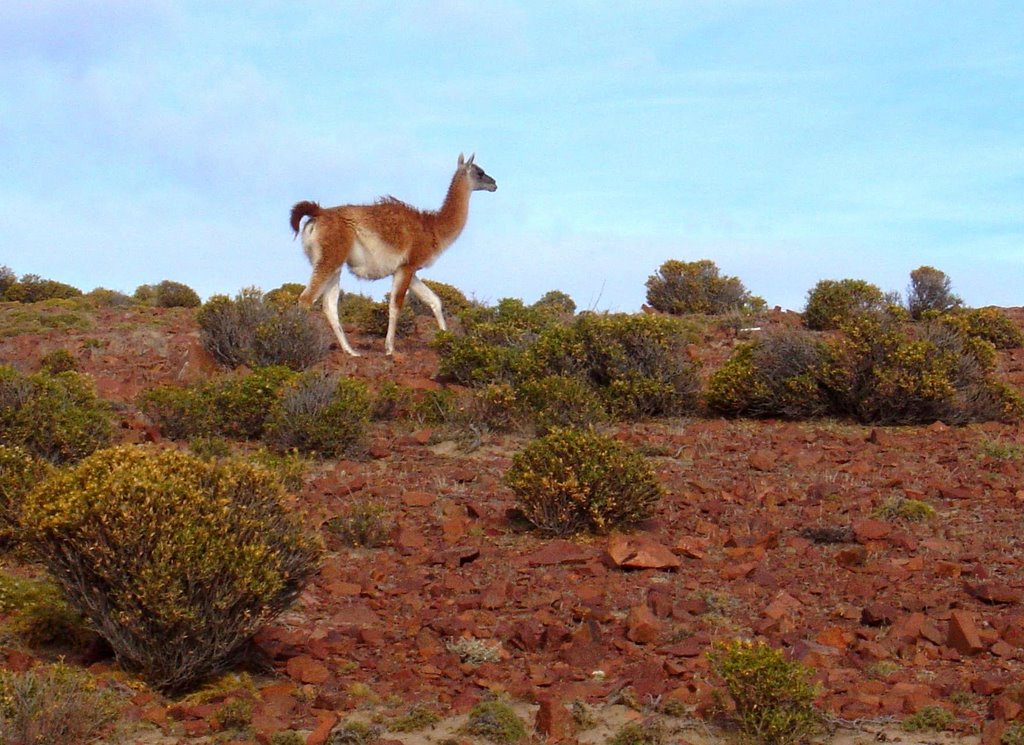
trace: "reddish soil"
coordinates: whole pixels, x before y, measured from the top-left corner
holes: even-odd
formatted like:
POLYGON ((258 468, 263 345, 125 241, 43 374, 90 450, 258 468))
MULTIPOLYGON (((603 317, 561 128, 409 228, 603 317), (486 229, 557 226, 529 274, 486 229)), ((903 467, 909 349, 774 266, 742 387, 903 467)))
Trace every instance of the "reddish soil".
MULTIPOLYGON (((412 702, 425 701, 444 714, 459 715, 493 690, 526 701, 651 704, 678 700, 699 715, 710 708, 715 680, 705 654, 714 640, 757 636, 814 668, 822 708, 840 720, 902 718, 933 704, 954 713, 956 732, 976 732, 992 743, 1024 707, 1024 531, 1024 426, 998 424, 880 428, 833 421, 798 423, 693 418, 614 426, 610 431, 647 455, 668 492, 656 516, 631 535, 553 541, 515 528, 506 515, 514 500, 500 480, 526 435, 462 433, 398 423, 373 425, 367 458, 315 464, 299 497, 315 528, 359 497, 383 503, 394 529, 387 547, 349 550, 328 535, 324 567, 293 609, 257 637, 273 666, 273 674, 258 676, 254 704, 253 737, 261 742, 280 729, 297 729, 316 744, 337 719, 372 702, 386 715, 402 714, 412 702), (446 643, 464 636, 500 647, 499 659, 474 666, 460 661, 446 643), (937 514, 920 521, 880 516, 879 507, 900 497, 925 501, 937 514)), ((130 401, 139 390, 162 381, 198 379, 217 371, 201 347, 191 311, 119 308, 94 312, 91 328, 37 332, 0 338, 0 360, 33 372, 44 352, 66 347, 105 397, 119 402, 126 440, 145 440, 147 430, 130 401)), ((334 349, 325 365, 349 375, 419 387, 436 387, 437 356, 428 347, 431 325, 423 321, 414 337, 399 340, 396 360, 383 357, 383 340, 349 335, 364 356, 355 360, 334 349)), ((170 701, 144 689, 127 707, 123 716, 171 742, 193 743, 217 730, 216 702, 196 705, 170 701)), ((735 341, 723 333, 707 338, 693 350, 710 368, 725 358, 735 341)), ((1000 376, 1024 390, 1024 348, 1000 353, 1000 376)), ((24 665, 24 650, 7 649, 8 666, 24 665)), ((549 739, 572 736, 563 723, 549 739)), ((1024 308, 1007 311, 1024 325, 1024 308)), ((773 324, 794 320, 775 313, 773 324)))

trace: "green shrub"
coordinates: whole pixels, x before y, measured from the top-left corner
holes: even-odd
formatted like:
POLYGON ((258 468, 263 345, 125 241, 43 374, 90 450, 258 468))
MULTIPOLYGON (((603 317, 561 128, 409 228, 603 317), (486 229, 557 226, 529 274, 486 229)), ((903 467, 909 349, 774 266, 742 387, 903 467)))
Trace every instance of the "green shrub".
POLYGON ((910 522, 917 522, 929 519, 935 516, 936 509, 926 502, 915 499, 896 496, 887 499, 874 510, 874 514, 886 520, 904 520, 910 522))
POLYGON ((135 300, 130 296, 119 291, 100 287, 97 287, 85 294, 85 298, 96 307, 126 307, 134 304, 135 300))
POLYGON ((491 428, 505 431, 514 429, 519 425, 521 416, 520 403, 516 390, 509 383, 492 383, 476 389, 467 414, 467 419, 471 422, 482 423, 491 428))
POLYGON ((954 717, 951 712, 939 706, 930 705, 925 706, 915 713, 901 722, 901 728, 907 732, 940 731, 947 729, 954 722, 954 717))
POLYGON ((495 700, 488 700, 477 704, 471 710, 463 730, 467 734, 482 738, 499 745, 510 745, 525 739, 527 734, 525 726, 509 705, 503 701, 495 700))
POLYGON ((382 380, 373 394, 370 414, 370 418, 375 421, 384 421, 402 418, 409 415, 413 406, 415 395, 413 389, 399 385, 391 380, 382 380))
POLYGON ((17 537, 17 517, 23 497, 32 488, 51 474, 53 469, 50 464, 20 447, 0 444, 0 545, 8 543, 11 539, 17 537))
POLYGON ((581 378, 567 375, 549 375, 536 379, 528 379, 517 387, 516 400, 520 408, 525 409, 530 420, 539 434, 543 435, 556 428, 564 427, 585 428, 594 426, 606 420, 608 415, 601 397, 596 389, 581 378))
POLYGON ((81 610, 127 668, 137 670, 158 689, 178 691, 233 665, 257 629, 289 606, 318 567, 319 545, 306 535, 299 518, 283 505, 283 488, 270 472, 240 461, 208 462, 180 451, 121 446, 99 452, 44 482, 25 497, 21 517, 26 544, 51 573, 72 605, 81 610))
POLYGON ((716 644, 709 656, 713 669, 722 679, 726 689, 735 706, 735 719, 742 733, 768 745, 784 745, 803 741, 820 729, 821 716, 814 706, 815 690, 809 679, 812 671, 799 663, 786 661, 781 653, 765 644, 741 640, 716 644))
POLYGON ((25 579, 0 572, 0 611, 8 616, 4 628, 30 647, 49 647, 59 645, 65 648, 78 650, 86 648, 95 636, 89 629, 83 615, 68 604, 60 589, 53 581, 46 579, 25 579))
POLYGON ((1001 745, 1024 745, 1024 721, 1016 721, 1008 725, 1002 736, 1000 741, 1001 745))
POLYGON ((110 408, 97 397, 89 379, 72 371, 52 375, 42 372, 26 377, 8 366, 0 365, 0 444, 21 446, 30 452, 55 464, 62 464, 77 460, 111 443, 113 432, 110 408))
MULTIPOLYGON (((389 307, 387 299, 378 302, 364 296, 346 294, 341 302, 339 315, 343 320, 356 326, 359 332, 373 336, 382 337, 386 336, 389 322, 389 307)), ((415 314, 408 304, 404 304, 399 314, 396 326, 396 337, 402 337, 407 336, 415 330, 415 314)))
POLYGON ((735 310, 753 309, 765 305, 763 300, 750 294, 738 278, 720 275, 718 267, 712 261, 705 259, 693 262, 667 260, 646 282, 648 304, 654 309, 675 315, 697 314, 716 315, 735 310))
POLYGON ((22 673, 0 671, 0 742, 16 745, 83 745, 98 738, 118 718, 118 702, 112 691, 99 689, 88 672, 60 663, 37 667, 22 673))
POLYGON ((322 457, 332 457, 353 451, 362 441, 368 423, 371 401, 367 386, 362 381, 329 375, 320 371, 308 371, 299 375, 286 386, 281 396, 270 411, 265 428, 265 439, 279 450, 295 449, 305 453, 315 453, 322 457))
POLYGON ((253 705, 252 701, 242 698, 236 698, 225 702, 219 707, 215 715, 220 730, 226 730, 245 731, 252 723, 253 705))
POLYGON ((56 299, 67 299, 81 296, 82 292, 73 286, 53 280, 44 279, 34 274, 27 274, 22 276, 20 280, 9 284, 4 291, 3 300, 25 303, 32 303, 56 299))
POLYGON ((692 337, 690 329, 682 320, 669 317, 638 314, 582 314, 570 326, 552 327, 540 335, 520 364, 525 376, 539 378, 553 374, 579 377, 598 390, 612 416, 623 419, 633 419, 651 416, 674 416, 692 412, 696 407, 700 385, 697 365, 690 360, 686 348, 692 337))
POLYGON ((990 344, 977 338, 967 337, 945 324, 919 324, 908 330, 895 323, 875 317, 863 316, 844 327, 842 335, 830 344, 823 369, 823 379, 834 414, 853 416, 864 423, 911 424, 941 421, 951 424, 991 420, 1013 421, 1024 413, 1024 401, 1019 394, 993 378, 994 350, 990 344))
POLYGON ((181 307, 191 308, 200 306, 202 302, 198 294, 190 287, 182 283, 169 280, 164 280, 156 285, 141 285, 135 290, 134 297, 136 301, 162 308, 181 307))
POLYGON ((652 719, 641 722, 633 722, 623 725, 608 741, 608 745, 662 745, 666 740, 666 735, 663 725, 656 719, 652 719))
POLYGON ((280 307, 284 307, 296 304, 305 287, 302 283, 285 283, 275 289, 268 291, 264 296, 264 301, 272 305, 280 307))
POLYGON ((5 265, 0 265, 0 300, 4 300, 7 290, 18 280, 13 270, 5 265))
POLYGON ((275 732, 270 739, 270 745, 305 745, 307 739, 294 730, 286 730, 275 732))
POLYGON ((844 279, 842 280, 821 280, 809 291, 804 313, 804 322, 807 327, 814 330, 831 330, 839 328, 864 314, 876 314, 885 312, 892 303, 892 298, 886 296, 879 287, 862 280, 844 279))
POLYGON ((385 520, 387 512, 384 504, 363 500, 358 500, 351 503, 346 513, 331 519, 326 523, 327 530, 337 537, 343 545, 351 547, 377 548, 387 541, 390 524, 385 520))
POLYGON ((413 704, 405 714, 394 718, 388 725, 387 730, 395 732, 413 732, 421 730, 433 725, 440 721, 441 717, 435 712, 423 704, 413 704))
POLYGON ((534 303, 531 307, 535 309, 539 309, 551 311, 571 317, 575 314, 577 306, 574 300, 567 293, 556 290, 551 290, 546 293, 534 303))
POLYGON ((245 365, 252 368, 281 365, 297 370, 305 369, 324 357, 330 348, 324 330, 316 324, 307 310, 299 306, 268 302, 257 288, 245 288, 233 299, 223 295, 213 296, 201 307, 197 315, 204 347, 220 362, 230 367, 245 365))
POLYGON ((944 272, 929 266, 922 266, 910 272, 911 282, 907 291, 907 308, 910 315, 914 320, 921 320, 926 313, 931 312, 941 314, 946 313, 961 306, 962 302, 952 291, 952 284, 950 279, 944 272))
POLYGON ((505 475, 505 482, 516 495, 518 509, 522 517, 544 533, 556 535, 568 535, 584 531, 603 533, 616 528, 630 526, 652 515, 662 495, 662 490, 653 472, 641 455, 616 440, 591 432, 568 429, 558 429, 534 441, 514 456, 513 463, 505 475))
POLYGON ((60 348, 52 351, 44 355, 40 360, 40 370, 52 375, 64 372, 77 370, 77 362, 71 353, 68 350, 60 348))
POLYGON ((382 730, 378 725, 373 725, 358 721, 343 721, 331 732, 326 745, 367 745, 380 737, 382 730))
POLYGON ((143 391, 138 398, 139 408, 156 423, 164 436, 173 439, 190 439, 218 436, 240 439, 258 439, 262 436, 268 413, 280 397, 285 386, 297 374, 285 366, 269 366, 255 369, 243 375, 228 375, 188 386, 164 385, 143 391))
POLYGON ((825 345, 812 333, 797 329, 766 334, 739 346, 724 364, 709 377, 706 394, 707 406, 713 411, 729 416, 744 416, 757 418, 776 417, 786 419, 800 419, 821 416, 828 412, 828 403, 820 381, 822 367, 825 357, 825 345))
POLYGON ((1024 347, 1024 332, 998 308, 990 307, 979 309, 969 309, 947 314, 940 320, 969 336, 978 338, 991 343, 997 350, 1024 347))

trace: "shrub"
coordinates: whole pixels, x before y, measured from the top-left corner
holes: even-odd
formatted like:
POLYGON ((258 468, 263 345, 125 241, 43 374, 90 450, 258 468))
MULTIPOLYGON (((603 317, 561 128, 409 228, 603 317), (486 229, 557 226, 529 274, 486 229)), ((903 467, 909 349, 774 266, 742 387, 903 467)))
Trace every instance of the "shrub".
POLYGON ((50 646, 58 645, 72 649, 84 649, 96 638, 90 631, 82 614, 68 604, 57 585, 49 579, 22 579, 0 572, 0 611, 10 616, 5 625, 7 629, 30 647, 50 646))
POLYGON ((605 407, 597 390, 579 377, 564 375, 551 375, 536 379, 527 379, 518 388, 517 399, 521 408, 525 408, 531 421, 539 434, 545 434, 556 428, 563 427, 588 428, 605 421, 608 417, 605 407))
POLYGON ((17 518, 21 501, 26 493, 38 483, 48 477, 53 470, 50 464, 20 447, 0 444, 0 545, 8 543, 11 539, 17 537, 17 518))
POLYGON ((257 629, 288 607, 317 568, 319 545, 304 533, 301 521, 282 504, 283 488, 270 472, 240 461, 210 463, 183 452, 136 447, 122 447, 101 451, 45 482, 25 497, 21 518, 26 531, 25 542, 61 586, 70 603, 83 612, 127 668, 138 670, 151 684, 165 691, 181 690, 234 664, 257 629))
POLYGON ((926 502, 915 499, 896 496, 886 500, 874 510, 874 514, 884 519, 891 520, 899 519, 911 522, 917 522, 929 519, 935 516, 936 509, 926 502))
POLYGON ((388 536, 389 526, 385 521, 386 509, 383 504, 362 500, 351 503, 346 514, 332 518, 326 524, 327 529, 340 540, 342 544, 351 547, 359 547, 374 548, 384 544, 388 536))
POLYGON ((412 705, 405 714, 395 717, 388 725, 387 730, 394 732, 415 732, 438 723, 441 718, 437 713, 423 704, 412 705))
POLYGON ((709 656, 713 669, 722 679, 729 695, 735 705, 735 718, 741 732, 769 745, 782 745, 804 741, 820 728, 821 716, 814 706, 815 691, 809 680, 812 671, 799 663, 786 661, 780 652, 763 643, 739 640, 717 644, 709 656))
POLYGON ((561 314, 571 316, 575 314, 577 306, 574 300, 567 293, 556 290, 551 290, 546 293, 534 303, 531 307, 537 309, 549 310, 561 314))
POLYGON ((25 377, 9 366, 0 366, 0 444, 21 446, 30 452, 55 464, 62 464, 77 460, 109 444, 113 435, 110 409, 97 396, 88 378, 71 371, 52 375, 42 372, 25 377))
POLYGON ((142 285, 137 288, 134 294, 135 300, 146 304, 164 308, 179 307, 199 307, 202 303, 198 294, 190 287, 182 283, 169 280, 164 280, 156 285, 142 285))
POLYGON ((77 367, 77 363, 75 359, 67 349, 56 349, 44 355, 40 361, 40 370, 51 375, 69 371, 74 371, 77 367))
POLYGON ((254 367, 281 365, 297 370, 305 369, 326 356, 329 345, 322 328, 315 324, 306 309, 295 305, 284 306, 266 301, 257 288, 245 288, 233 300, 223 295, 212 296, 200 309, 197 317, 204 346, 219 362, 231 367, 243 365, 254 367))
POLYGON ((145 390, 138 395, 137 404, 142 412, 156 424, 163 436, 172 439, 188 439, 210 437, 217 435, 220 431, 220 418, 213 405, 212 385, 199 384, 190 386, 181 386, 168 384, 145 390))
POLYGON ((633 722, 623 725, 608 741, 608 745, 662 745, 666 740, 666 734, 662 723, 655 719, 639 722, 633 722))
POLYGON ((797 329, 764 334, 751 342, 740 345, 728 360, 709 378, 706 395, 709 409, 728 416, 775 417, 786 419, 799 419, 825 415, 829 405, 819 380, 826 347, 811 333, 797 329))
POLYGON ((927 423, 939 420, 951 424, 990 420, 1012 421, 1024 414, 1024 401, 1018 393, 993 378, 994 352, 991 345, 979 339, 967 337, 942 324, 926 324, 914 327, 909 335, 898 324, 865 316, 846 326, 842 335, 829 346, 823 371, 823 378, 834 414, 853 416, 864 423, 899 424, 927 423))
POLYGON ((861 315, 884 312, 892 303, 892 298, 887 297, 878 287, 863 280, 845 279, 841 280, 821 280, 809 291, 804 313, 804 322, 807 327, 814 330, 828 330, 837 329, 861 315))
POLYGON ((990 342, 997 350, 1024 347, 1024 334, 1018 326, 999 309, 991 308, 971 309, 948 314, 942 317, 942 322, 969 336, 975 337, 990 342))
POLYGON ((278 307, 284 307, 295 305, 302 293, 305 289, 305 285, 298 283, 285 283, 275 289, 267 292, 264 296, 264 301, 278 307))
POLYGON ((446 642, 446 649, 459 657, 461 663, 476 666, 489 662, 497 662, 501 657, 501 643, 497 641, 489 641, 468 637, 460 637, 456 639, 451 639, 446 642))
POLYGON ((482 738, 499 745, 510 745, 525 739, 527 733, 523 723, 507 703, 497 700, 487 700, 479 703, 472 708, 463 729, 466 734, 482 738))
POLYGON ((650 516, 661 498, 662 490, 649 466, 641 456, 622 443, 596 433, 559 428, 534 441, 514 456, 512 465, 505 475, 505 482, 516 495, 518 509, 523 518, 546 534, 567 535, 585 531, 604 533, 612 529, 631 525, 650 516))
POLYGON ((89 673, 61 663, 37 667, 23 673, 0 671, 0 742, 13 744, 82 745, 97 739, 118 716, 117 700, 111 691, 98 689, 89 673))
POLYGON ((647 281, 647 303, 654 309, 675 315, 694 314, 714 315, 734 310, 750 309, 763 306, 764 301, 750 294, 738 278, 720 275, 718 267, 712 261, 706 259, 693 262, 673 260, 666 261, 647 281))
MULTIPOLYGON (((346 316, 350 322, 354 324, 361 333, 378 337, 385 337, 388 329, 389 321, 389 308, 388 299, 382 301, 356 305, 347 310, 346 316)), ((404 304, 400 311, 396 325, 396 337, 400 338, 410 335, 415 329, 415 314, 408 304, 404 304)))
POLYGON ((915 713, 901 722, 901 728, 907 732, 940 731, 947 729, 955 720, 952 713, 942 707, 933 705, 923 707, 915 713))
POLYGON ((286 730, 273 733, 271 737, 269 745, 305 745, 306 738, 294 730, 286 730))
POLYGON ((952 292, 952 284, 950 279, 944 272, 929 266, 921 266, 910 273, 911 282, 907 290, 907 309, 912 319, 919 320, 929 311, 942 314, 959 307, 962 303, 961 299, 952 292))
POLYGON ((299 375, 288 384, 270 412, 265 426, 266 440, 281 450, 297 449, 301 452, 315 453, 323 457, 332 457, 351 451, 361 443, 368 421, 370 409, 370 395, 365 384, 357 380, 329 375, 320 371, 308 371, 299 375))
POLYGON ((20 280, 9 284, 3 294, 3 300, 25 303, 32 303, 55 299, 67 299, 81 296, 82 292, 73 286, 53 280, 44 279, 34 274, 27 274, 22 276, 20 280))
POLYGON ((674 416, 692 411, 696 406, 700 384, 697 367, 689 358, 686 347, 691 338, 689 329, 680 319, 645 315, 609 314, 583 314, 571 326, 554 327, 543 332, 521 364, 531 377, 559 374, 580 377, 599 391, 609 412, 616 418, 630 419, 652 416, 674 416))
POLYGON ((255 369, 246 375, 226 377, 212 385, 212 404, 221 423, 219 430, 224 436, 245 439, 258 439, 262 436, 268 413, 281 396, 286 385, 295 378, 296 373, 286 366, 275 365, 255 369))
POLYGON ((100 287, 96 287, 84 295, 94 306, 101 307, 123 307, 132 305, 135 301, 133 298, 119 291, 100 287))
POLYGON ((358 721, 345 721, 332 731, 325 745, 368 745, 380 737, 382 730, 378 725, 372 725, 358 721))
POLYGON ((0 300, 4 300, 7 291, 17 280, 16 275, 13 270, 5 265, 0 265, 0 300))
POLYGON ((489 427, 500 430, 512 430, 520 423, 520 403, 515 389, 509 383, 492 383, 476 389, 466 418, 471 422, 483 422, 489 427))

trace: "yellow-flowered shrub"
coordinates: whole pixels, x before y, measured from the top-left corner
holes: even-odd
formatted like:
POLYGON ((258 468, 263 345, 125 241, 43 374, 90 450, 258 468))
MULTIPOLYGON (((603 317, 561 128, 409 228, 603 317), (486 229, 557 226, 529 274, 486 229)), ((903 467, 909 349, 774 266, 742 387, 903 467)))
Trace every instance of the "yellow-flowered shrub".
POLYGON ((20 517, 26 543, 59 584, 70 602, 85 614, 125 667, 136 670, 160 690, 179 690, 232 665, 254 632, 290 605, 317 567, 320 548, 316 540, 304 534, 299 518, 283 503, 284 489, 270 471, 241 461, 209 462, 180 451, 138 447, 121 447, 100 451, 46 481, 25 496, 20 517))
POLYGON ((522 517, 544 533, 566 535, 587 531, 601 533, 633 524, 650 516, 660 501, 662 489, 650 467, 641 455, 622 443, 594 432, 569 429, 557 429, 543 437, 535 440, 514 456, 513 463, 505 475, 505 483, 516 493, 518 510, 522 517))
POLYGON ((22 499, 27 492, 52 472, 52 467, 46 462, 20 447, 0 444, 0 545, 6 544, 13 538, 17 537, 17 519, 22 499))

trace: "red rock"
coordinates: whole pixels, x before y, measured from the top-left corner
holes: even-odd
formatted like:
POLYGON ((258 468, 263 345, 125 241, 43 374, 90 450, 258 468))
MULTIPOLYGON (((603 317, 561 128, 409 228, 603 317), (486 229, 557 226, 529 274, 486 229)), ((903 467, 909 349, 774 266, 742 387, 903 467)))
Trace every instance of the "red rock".
POLYGON ((317 713, 317 722, 316 726, 306 739, 306 745, 325 745, 329 737, 332 730, 339 719, 338 714, 332 711, 321 711, 317 713))
POLYGON ((964 588, 967 593, 976 598, 990 604, 1015 604, 1021 601, 1022 594, 1020 590, 1012 588, 1007 585, 987 582, 980 582, 976 583, 964 582, 964 588))
POLYGON ((594 555, 592 551, 571 542, 559 539, 550 542, 540 549, 522 558, 527 564, 535 566, 584 563, 590 560, 594 555))
POLYGON ((990 709, 993 719, 1004 721, 1013 721, 1018 719, 1022 712, 1022 705, 1009 696, 1000 696, 992 702, 990 709))
POLYGON ((301 655, 289 659, 286 665, 286 670, 290 678, 299 682, 317 685, 324 683, 330 675, 329 671, 325 665, 306 655, 301 655))
POLYGON ((608 547, 608 555, 616 566, 631 569, 675 569, 681 567, 681 562, 667 547, 645 536, 639 535, 626 536, 619 534, 614 534, 609 538, 608 547))
POLYGON ((976 693, 983 696, 990 696, 1002 693, 1015 680, 1012 677, 995 673, 987 673, 976 677, 971 683, 971 689, 976 693))
POLYGON ((681 657, 690 658, 699 657, 709 647, 710 641, 707 637, 692 636, 662 649, 660 651, 670 655, 681 657))
POLYGON ((676 541, 675 551, 689 558, 700 560, 705 559, 705 553, 710 543, 705 539, 694 536, 683 536, 676 541))
POLYGON ((984 650, 984 646, 980 638, 973 616, 970 612, 958 609, 951 611, 946 645, 964 655, 971 655, 976 654, 984 650))
POLYGON ((414 529, 402 527, 398 531, 394 538, 395 545, 400 549, 409 550, 415 550, 422 549, 426 544, 426 539, 421 533, 414 529))
POLYGON ((755 470, 764 472, 771 471, 775 466, 777 459, 776 455, 771 451, 762 449, 754 451, 749 457, 748 462, 749 467, 755 470))
POLYGON ((784 590, 778 592, 771 602, 766 608, 764 612, 764 616, 772 620, 778 620, 783 617, 793 615, 799 612, 802 607, 802 603, 784 590))
POLYGON ((836 561, 839 565, 849 569, 862 566, 866 563, 867 557, 867 549, 860 544, 855 546, 847 547, 840 550, 835 554, 836 561))
POLYGON ((182 729, 184 734, 189 737, 200 737, 211 734, 212 728, 210 723, 201 719, 193 719, 182 722, 182 729))
POLYGON ((911 613, 899 616, 893 624, 889 633, 889 638, 896 640, 903 643, 913 643, 919 638, 925 619, 924 615, 920 613, 911 613))
POLYGON ((491 610, 497 609, 506 604, 508 592, 508 583, 500 580, 493 583, 485 589, 480 598, 480 603, 481 607, 491 610))
POLYGON ((1011 658, 1016 656, 1016 650, 1004 641, 1000 640, 993 643, 990 649, 991 653, 999 657, 1006 658, 1011 658))
POLYGON ((866 543, 883 539, 892 532, 892 525, 884 521, 870 518, 856 521, 851 525, 858 543, 866 543))
POLYGON ((536 716, 535 727, 538 734, 550 741, 560 741, 572 739, 575 731, 575 725, 572 715, 558 696, 550 694, 543 694, 536 699, 539 706, 536 716))
POLYGON ((415 507, 424 507, 432 505, 436 500, 436 495, 428 492, 418 491, 407 491, 402 494, 401 500, 406 506, 415 507))
POLYGON ((646 605, 637 605, 630 608, 626 623, 626 637, 632 641, 642 644, 653 643, 660 637, 663 629, 662 623, 650 610, 646 605))

